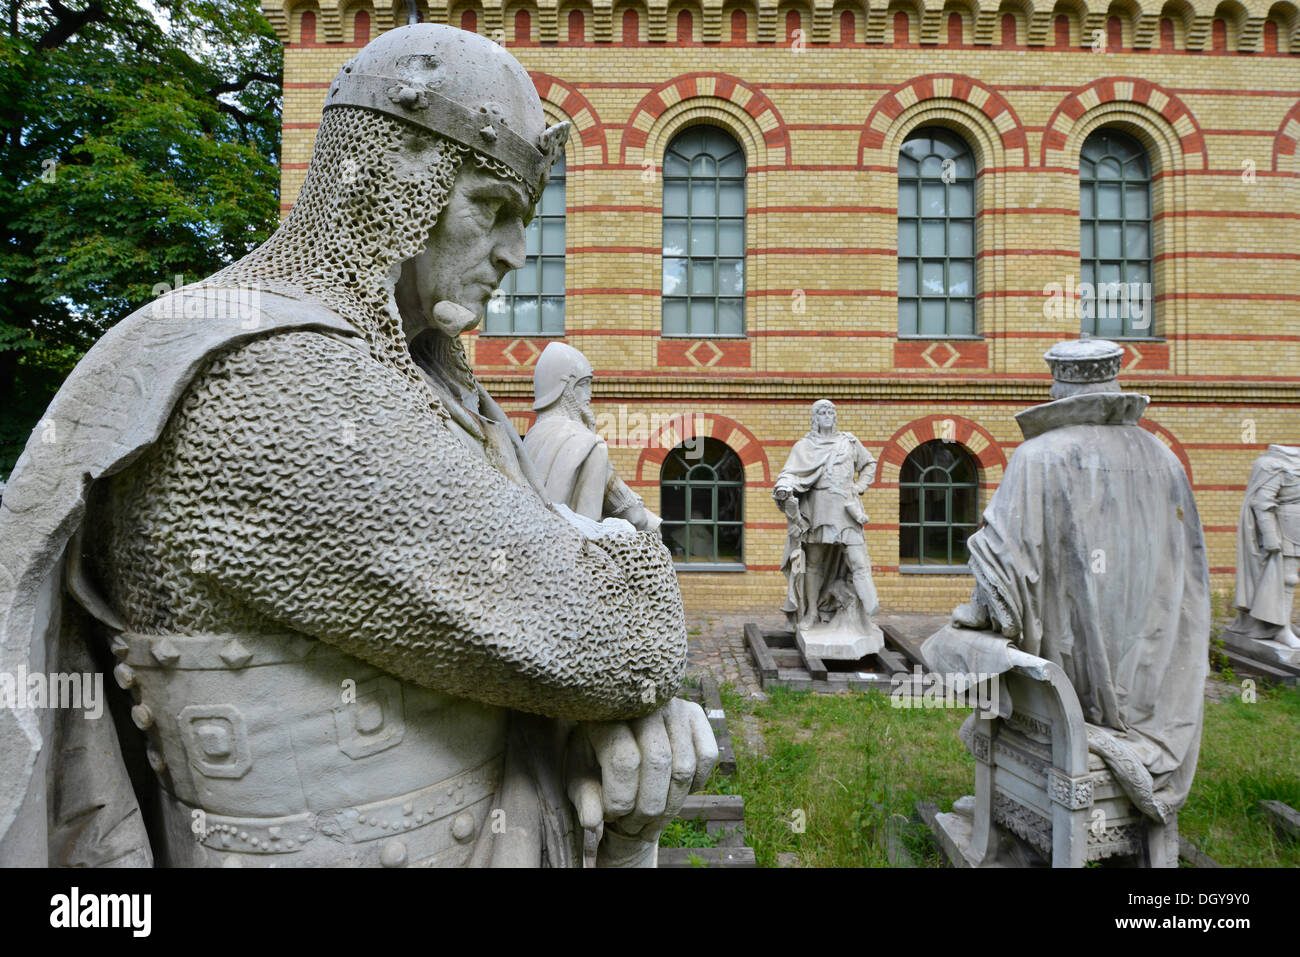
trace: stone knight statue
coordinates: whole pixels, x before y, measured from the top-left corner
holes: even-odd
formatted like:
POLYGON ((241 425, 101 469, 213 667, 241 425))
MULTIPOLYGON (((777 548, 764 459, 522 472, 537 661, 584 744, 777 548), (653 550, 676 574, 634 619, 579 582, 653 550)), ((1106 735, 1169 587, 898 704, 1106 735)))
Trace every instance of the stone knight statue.
POLYGON ((552 342, 545 347, 534 369, 534 385, 536 421, 524 437, 524 446, 550 501, 568 506, 574 512, 597 521, 612 517, 624 519, 639 529, 656 533, 661 520, 646 509, 643 502, 614 471, 606 443, 595 430, 596 420, 591 408, 592 367, 581 352, 562 342, 552 342))
POLYGON ((800 646, 820 658, 856 660, 883 647, 883 634, 871 618, 879 608, 863 532, 867 517, 859 499, 874 479, 877 462, 854 435, 837 429, 837 412, 831 400, 821 399, 812 406, 810 431, 795 444, 776 482, 772 497, 787 518, 788 534, 782 569, 788 577, 787 599, 783 608, 795 629, 800 646))
POLYGON ((1244 638, 1276 642, 1275 653, 1284 660, 1300 663, 1300 641, 1292 627, 1295 591, 1300 579, 1300 447, 1272 444, 1254 463, 1239 518, 1235 602, 1238 614, 1228 630, 1244 638))
POLYGON ((358 52, 330 85, 308 174, 292 211, 266 244, 207 280, 177 291, 123 320, 98 342, 64 384, 12 473, 0 511, 0 671, 110 671, 123 692, 115 722, 61 710, 0 706, 0 864, 243 866, 654 865, 659 831, 710 771, 717 749, 701 708, 674 697, 684 677, 686 626, 670 555, 658 537, 619 523, 599 524, 547 503, 510 422, 470 371, 459 334, 477 323, 504 274, 524 263, 524 229, 568 130, 548 128, 529 74, 495 42, 439 24, 416 24, 388 31, 358 52))

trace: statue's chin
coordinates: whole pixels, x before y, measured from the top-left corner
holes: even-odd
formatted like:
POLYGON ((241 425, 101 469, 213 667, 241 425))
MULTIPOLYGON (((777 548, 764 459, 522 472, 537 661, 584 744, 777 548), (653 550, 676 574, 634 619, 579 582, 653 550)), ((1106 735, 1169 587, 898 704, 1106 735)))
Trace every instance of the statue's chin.
POLYGON ((444 334, 450 337, 455 337, 466 331, 475 328, 481 320, 483 313, 473 311, 458 303, 448 300, 443 300, 434 305, 432 319, 432 324, 444 334))

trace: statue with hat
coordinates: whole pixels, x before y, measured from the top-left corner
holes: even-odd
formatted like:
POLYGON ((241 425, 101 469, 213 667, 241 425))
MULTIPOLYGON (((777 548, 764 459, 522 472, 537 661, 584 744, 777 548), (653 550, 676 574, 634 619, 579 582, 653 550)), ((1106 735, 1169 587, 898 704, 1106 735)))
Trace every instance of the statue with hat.
POLYGON ((656 533, 661 522, 615 472, 605 440, 596 431, 596 419, 591 407, 592 366, 579 350, 559 341, 547 344, 533 371, 536 419, 522 441, 549 500, 597 522, 608 517, 626 520, 639 529, 656 533))
MULTIPOLYGON (((1196 767, 1201 731, 1210 628, 1209 570, 1203 532, 1187 475, 1175 454, 1139 423, 1150 399, 1121 391, 1117 378, 1124 351, 1114 342, 1088 338, 1056 344, 1044 355, 1054 376, 1049 401, 1015 415, 1025 440, 1015 450, 983 517, 983 526, 967 540, 975 582, 970 601, 954 610, 951 625, 929 638, 921 651, 931 670, 944 675, 995 674, 1023 665, 1039 674, 1045 661, 1062 670, 1080 706, 1089 750, 1101 756, 1144 819, 1163 863, 1177 865, 1177 812, 1187 798, 1196 767)), ((968 745, 973 722, 962 727, 968 745)))
POLYGON ((389 30, 360 50, 329 86, 309 169, 292 209, 270 240, 232 265, 125 318, 88 353, 61 388, 11 476, 0 511, 0 671, 109 672, 122 691, 111 717, 0 705, 0 865, 347 866, 654 866, 659 832, 709 773, 718 751, 702 709, 675 697, 684 677, 687 631, 670 554, 657 535, 583 518, 549 503, 512 426, 470 369, 460 335, 477 324, 504 275, 525 262, 525 225, 567 137, 567 123, 548 128, 530 75, 499 44, 437 23, 389 30))

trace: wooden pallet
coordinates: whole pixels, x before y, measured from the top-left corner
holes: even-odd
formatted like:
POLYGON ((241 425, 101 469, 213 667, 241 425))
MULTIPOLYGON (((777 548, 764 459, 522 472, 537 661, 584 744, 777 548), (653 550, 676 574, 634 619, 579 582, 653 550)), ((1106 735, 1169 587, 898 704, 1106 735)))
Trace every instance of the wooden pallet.
POLYGON ((683 806, 678 818, 689 821, 703 821, 708 834, 718 837, 718 844, 712 847, 694 848, 659 848, 657 865, 661 868, 682 868, 703 866, 730 868, 756 868, 754 850, 745 844, 744 811, 743 797, 739 795, 690 795, 683 806))
POLYGON ((755 622, 744 625, 745 641, 764 689, 775 687, 831 693, 877 690, 887 694, 894 685, 893 674, 909 672, 909 664, 902 654, 887 645, 878 652, 855 662, 827 662, 801 651, 791 630, 763 630, 755 622))

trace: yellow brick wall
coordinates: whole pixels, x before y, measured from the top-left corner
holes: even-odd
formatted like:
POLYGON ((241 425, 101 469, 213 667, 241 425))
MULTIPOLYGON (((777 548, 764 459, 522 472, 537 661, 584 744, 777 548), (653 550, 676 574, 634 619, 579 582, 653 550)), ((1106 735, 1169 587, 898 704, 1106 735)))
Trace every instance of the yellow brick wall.
MULTIPOLYGON (((1018 18, 1016 48, 1002 47, 999 19, 965 17, 962 46, 948 46, 947 14, 910 23, 911 46, 894 46, 893 13, 841 3, 814 16, 801 6, 673 4, 667 16, 638 5, 549 7, 456 5, 476 11, 478 31, 500 38, 537 79, 550 117, 575 121, 567 156, 566 333, 596 366, 596 412, 700 413, 744 427, 758 445, 746 472, 744 573, 681 573, 688 608, 771 610, 783 600, 783 523, 769 489, 817 397, 836 400, 842 424, 879 457, 892 436, 926 416, 949 415, 974 423, 1004 457, 1019 443, 1014 413, 1046 397, 1044 349, 1056 339, 1077 335, 1077 320, 1044 317, 1044 288, 1078 273, 1078 150, 1087 131, 1116 123, 1142 139, 1153 167, 1157 342, 1135 342, 1123 383, 1154 398, 1147 417, 1188 464, 1206 533, 1216 588, 1231 588, 1238 509, 1251 463, 1269 442, 1300 442, 1300 247, 1300 16, 1294 3, 1256 5, 1227 25, 1228 51, 1211 50, 1214 6, 1197 5, 1174 23, 1174 50, 1160 51, 1159 4, 1143 0, 1119 51, 1092 52, 1087 38, 1106 27, 1104 12, 1070 19, 1071 49, 1056 49, 1051 11, 1018 18), (723 125, 742 143, 747 159, 746 335, 741 352, 704 366, 660 364, 661 186, 657 168, 670 135, 697 121, 723 125), (959 130, 978 158, 978 342, 935 343, 899 341, 896 298, 896 156, 907 131, 931 123, 959 130), (639 44, 622 45, 622 10, 638 10, 639 44), (802 48, 785 41, 787 9, 802 10, 802 48), (731 10, 748 11, 748 42, 731 45, 731 10), (677 10, 692 11, 694 44, 677 44, 677 10), (584 11, 585 43, 568 43, 570 8, 584 11), (530 11, 532 43, 515 43, 515 10, 530 11), (839 46, 841 12, 854 11, 856 46, 839 46)), ((305 174, 327 83, 357 48, 337 7, 316 7, 318 44, 299 44, 298 7, 265 0, 268 16, 286 41, 282 204, 289 209, 305 174)), ((866 496, 867 539, 883 604, 899 609, 941 611, 968 596, 970 577, 898 574, 898 488, 883 477, 866 496)), ((530 362, 542 340, 508 351, 509 342, 475 336, 470 357, 490 390, 523 424, 531 395, 530 362)), ((616 463, 652 507, 658 505, 658 466, 647 448, 615 448, 616 463)), ((981 508, 996 485, 996 473, 980 491, 981 508)), ((374 29, 392 25, 394 15, 380 11, 374 29)))

